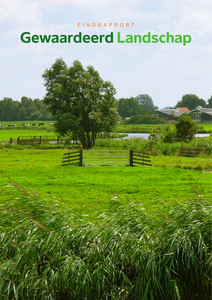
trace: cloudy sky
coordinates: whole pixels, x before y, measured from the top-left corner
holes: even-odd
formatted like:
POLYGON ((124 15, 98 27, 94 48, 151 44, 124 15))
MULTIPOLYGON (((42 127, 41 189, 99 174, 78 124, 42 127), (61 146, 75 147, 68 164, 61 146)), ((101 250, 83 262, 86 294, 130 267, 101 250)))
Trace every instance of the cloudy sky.
POLYGON ((91 0, 0 0, 0 7, 0 99, 10 97, 14 100, 20 100, 22 96, 42 99, 45 95, 45 89, 42 75, 46 68, 50 68, 57 58, 63 58, 68 66, 72 65, 74 60, 79 60, 85 68, 89 65, 93 66, 104 80, 110 80, 117 91, 116 99, 134 97, 140 94, 147 94, 151 96, 155 105, 161 108, 174 105, 181 99, 184 94, 195 94, 207 101, 212 94, 212 50, 211 46, 212 36, 212 0, 130 0, 91 0), (22 32, 30 32, 30 36, 35 35, 77 35, 80 31, 84 35, 107 35, 113 32, 114 38, 113 43, 58 43, 23 43, 20 38, 22 32), (191 35, 192 41, 185 46, 181 43, 117 43, 117 32, 121 33, 121 39, 126 40, 126 35, 144 35, 148 34, 160 36, 168 32, 173 35, 191 35), (95 23, 96 27, 82 27, 84 23, 95 23), (97 27, 97 23, 101 23, 101 27, 97 27), (125 27, 128 22, 130 27, 125 27), (80 22, 80 27, 76 26, 80 22), (102 27, 106 23, 107 27, 102 27))

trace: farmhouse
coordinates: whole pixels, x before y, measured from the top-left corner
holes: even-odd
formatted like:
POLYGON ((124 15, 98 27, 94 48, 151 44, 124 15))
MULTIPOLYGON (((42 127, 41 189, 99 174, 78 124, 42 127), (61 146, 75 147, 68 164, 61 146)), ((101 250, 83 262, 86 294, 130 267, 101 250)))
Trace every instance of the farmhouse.
POLYGON ((211 122, 212 120, 212 108, 202 108, 201 106, 197 106, 194 110, 190 111, 191 114, 193 119, 197 120, 195 121, 207 122, 211 122))

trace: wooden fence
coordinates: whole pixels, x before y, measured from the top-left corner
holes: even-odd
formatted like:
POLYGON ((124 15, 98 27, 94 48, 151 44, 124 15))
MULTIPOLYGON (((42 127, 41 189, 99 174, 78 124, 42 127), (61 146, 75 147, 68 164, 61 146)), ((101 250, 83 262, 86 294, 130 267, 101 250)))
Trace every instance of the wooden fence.
POLYGON ((120 165, 129 166, 134 166, 139 165, 152 166, 151 162, 150 157, 146 152, 130 150, 80 150, 78 151, 72 151, 65 153, 63 157, 62 166, 70 165, 87 166, 122 166, 120 165))
POLYGON ((140 151, 130 150, 130 166, 143 165, 148 166, 152 166, 149 154, 146 152, 140 151))
POLYGON ((83 165, 82 154, 83 153, 82 150, 77 150, 79 151, 72 151, 65 153, 64 152, 62 164, 61 166, 74 165, 82 166, 83 165))
POLYGON ((200 149, 199 147, 195 148, 187 148, 183 147, 183 145, 182 143, 179 156, 192 157, 197 157, 199 155, 200 149))
MULTIPOLYGON (((60 137, 58 136, 55 137, 53 136, 20 136, 17 139, 17 144, 24 145, 40 144, 43 143, 50 143, 59 144, 60 137)), ((11 138, 10 141, 11 144, 14 143, 14 139, 11 138)))

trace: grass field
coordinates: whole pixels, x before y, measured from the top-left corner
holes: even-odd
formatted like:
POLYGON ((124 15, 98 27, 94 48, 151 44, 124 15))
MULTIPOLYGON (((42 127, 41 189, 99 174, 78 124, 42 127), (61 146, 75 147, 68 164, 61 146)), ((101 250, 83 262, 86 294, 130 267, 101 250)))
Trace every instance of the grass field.
MULTIPOLYGON (((52 300, 161 300, 211 300, 211 294, 211 213, 211 159, 209 141, 204 144, 208 150, 199 157, 191 158, 167 155, 151 156, 152 166, 134 167, 124 166, 98 166, 99 160, 93 156, 92 166, 71 166, 61 167, 63 154, 68 149, 37 149, 32 146, 21 146, 17 145, 0 149, 0 299, 17 300, 29 299, 52 300)), ((128 141, 125 148, 142 142, 138 141, 128 141)), ((116 147, 112 142, 105 141, 105 145, 116 147)), ((33 130, 25 130, 28 137, 33 130)), ((14 133, 15 128, 6 132, 14 133)), ((45 130, 38 130, 41 132, 46 134, 45 130)), ((165 146, 158 143, 158 147, 165 146)))
MULTIPOLYGON (((39 136, 50 135, 55 136, 54 128, 53 126, 49 126, 49 122, 45 121, 43 122, 45 126, 39 126, 37 125, 41 122, 37 121, 33 122, 32 121, 28 122, 16 122, 16 127, 0 127, 0 141, 9 141, 10 138, 16 139, 20 136, 39 136), (24 123, 28 123, 31 125, 29 126, 23 126, 24 123), (35 123, 35 126, 32 126, 33 123, 35 123)), ((173 126, 175 125, 165 124, 151 124, 149 125, 143 124, 139 125, 117 125, 115 129, 116 132, 125 133, 148 133, 155 129, 160 129, 164 128, 168 126, 173 126)), ((198 126, 198 132, 201 133, 208 133, 212 132, 212 124, 210 123, 199 123, 198 126)), ((6 125, 10 124, 14 124, 15 122, 6 122, 6 125)))
POLYGON ((40 150, 30 149, 20 150, 9 149, 5 150, 0 150, 1 172, 1 193, 9 183, 7 176, 30 189, 34 189, 40 193, 54 197, 61 197, 66 200, 76 203, 81 203, 85 205, 102 201, 107 201, 115 194, 122 196, 142 197, 147 204, 161 197, 169 200, 192 195, 194 192, 194 187, 200 190, 199 192, 209 198, 211 190, 211 173, 198 171, 200 165, 204 166, 208 162, 208 158, 186 158, 180 157, 176 158, 152 157, 153 167, 129 167, 125 166, 113 167, 109 166, 89 167, 80 167, 74 166, 60 167, 62 160, 64 150, 40 150))

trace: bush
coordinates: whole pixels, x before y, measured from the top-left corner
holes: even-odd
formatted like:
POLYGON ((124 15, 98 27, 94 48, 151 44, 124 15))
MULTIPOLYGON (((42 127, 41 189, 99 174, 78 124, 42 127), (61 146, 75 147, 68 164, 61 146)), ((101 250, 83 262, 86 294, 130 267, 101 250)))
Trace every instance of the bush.
POLYGON ((133 116, 129 119, 124 122, 124 124, 163 124, 165 123, 164 119, 157 117, 159 116, 153 115, 135 115, 137 116, 133 116))
POLYGON ((180 141, 182 141, 187 142, 192 140, 197 131, 198 126, 197 126, 196 122, 192 120, 190 116, 184 114, 182 115, 181 115, 175 125, 176 129, 176 138, 180 141))
POLYGON ((166 128, 161 131, 160 136, 160 140, 165 143, 172 143, 176 142, 176 131, 175 127, 167 126, 166 128))

